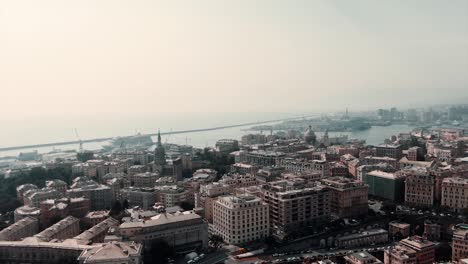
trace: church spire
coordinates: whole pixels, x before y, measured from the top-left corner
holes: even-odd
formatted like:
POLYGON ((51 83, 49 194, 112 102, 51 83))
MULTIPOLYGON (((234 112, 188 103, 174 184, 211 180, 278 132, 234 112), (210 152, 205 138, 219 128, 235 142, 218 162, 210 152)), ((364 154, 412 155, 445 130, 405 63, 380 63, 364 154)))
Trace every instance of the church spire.
POLYGON ((158 129, 158 142, 157 142, 159 146, 161 143, 161 138, 160 129, 158 129))

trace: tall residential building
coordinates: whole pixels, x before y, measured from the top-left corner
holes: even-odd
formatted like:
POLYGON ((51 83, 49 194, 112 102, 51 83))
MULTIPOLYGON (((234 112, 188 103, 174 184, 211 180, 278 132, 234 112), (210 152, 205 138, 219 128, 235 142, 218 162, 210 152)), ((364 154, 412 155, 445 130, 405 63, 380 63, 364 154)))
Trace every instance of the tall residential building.
POLYGON ((457 178, 453 177, 451 178, 447 178, 443 179, 442 184, 442 196, 441 205, 449 208, 454 211, 459 212, 463 212, 468 206, 468 179, 462 178, 457 178))
POLYGON ((461 260, 462 259, 468 258, 468 225, 464 224, 460 224, 456 226, 455 227, 453 232, 452 243, 452 261, 455 263, 461 260))
POLYGON ((356 217, 368 214, 368 185, 354 179, 339 177, 332 177, 321 180, 325 187, 331 191, 331 213, 340 218, 351 217, 356 217))
POLYGON ((0 231, 0 241, 19 241, 25 238, 33 235, 37 233, 39 229, 38 219, 31 217, 25 217, 19 221, 7 227, 0 231))
POLYGON ((270 208, 269 212, 270 216, 270 226, 272 230, 279 230, 287 232, 298 227, 314 224, 320 224, 328 220, 330 215, 331 210, 330 206, 331 200, 331 195, 330 191, 322 186, 305 185, 303 180, 301 181, 282 180, 282 181, 271 182, 263 186, 263 198, 270 208))
POLYGON ((428 208, 433 206, 434 202, 435 184, 435 180, 433 176, 429 174, 427 170, 423 168, 411 168, 400 171, 406 177, 405 184, 405 203, 410 206, 428 208))
POLYGON ((242 195, 234 196, 230 195, 221 197, 214 203, 213 210, 213 226, 214 232, 223 237, 225 242, 231 244, 241 244, 261 239, 267 237, 269 234, 269 223, 268 204, 264 203, 260 198, 254 196, 242 195))
POLYGON ((436 247, 435 243, 434 243, 419 236, 413 236, 407 238, 400 241, 400 244, 405 247, 409 248, 415 251, 416 253, 416 263, 419 264, 430 264, 434 263, 435 259, 435 247, 436 247))

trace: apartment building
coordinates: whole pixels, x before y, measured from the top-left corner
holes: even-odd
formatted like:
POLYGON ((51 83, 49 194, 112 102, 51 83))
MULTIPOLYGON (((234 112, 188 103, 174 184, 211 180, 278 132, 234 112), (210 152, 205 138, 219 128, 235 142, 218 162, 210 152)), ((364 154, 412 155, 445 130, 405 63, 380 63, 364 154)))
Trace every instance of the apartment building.
POLYGON ((452 261, 455 263, 461 260, 462 259, 468 258, 468 225, 464 224, 460 224, 456 226, 455 226, 453 231, 452 244, 452 261))
POLYGON ((264 201, 269 205, 270 223, 271 230, 279 230, 287 232, 298 227, 313 224, 320 224, 328 220, 330 215, 331 193, 328 189, 322 186, 315 186, 310 184, 306 184, 302 181, 281 180, 269 183, 263 186, 262 194, 264 201))
POLYGON ((227 244, 241 244, 261 239, 267 237, 269 234, 269 221, 268 204, 264 202, 258 197, 246 195, 230 195, 226 196, 222 196, 214 203, 213 210, 213 231, 222 237, 227 244))
POLYGON ((442 184, 442 196, 441 205, 449 208, 454 211, 459 212, 463 212, 468 206, 468 179, 462 178, 450 177, 452 178, 447 178, 443 179, 442 184))
POLYGON ((330 177, 322 180, 322 184, 331 191, 331 213, 339 218, 354 217, 365 215, 368 213, 368 185, 356 180, 342 177, 330 177))
POLYGON ((50 188, 43 188, 41 189, 33 189, 29 190, 24 193, 23 192, 23 197, 24 205, 28 206, 33 207, 39 208, 41 202, 42 202, 49 199, 58 199, 64 196, 58 191, 54 189, 50 188))
POLYGON ((144 188, 153 188, 155 185, 156 180, 161 176, 157 173, 146 172, 144 173, 140 173, 129 175, 129 179, 130 183, 131 186, 139 188, 139 187, 144 188))
POLYGON ((406 177, 405 184, 405 203, 409 206, 417 207, 428 208, 432 207, 434 203, 435 183, 434 177, 428 173, 427 169, 421 168, 412 168, 408 169, 405 169, 400 172, 406 177))

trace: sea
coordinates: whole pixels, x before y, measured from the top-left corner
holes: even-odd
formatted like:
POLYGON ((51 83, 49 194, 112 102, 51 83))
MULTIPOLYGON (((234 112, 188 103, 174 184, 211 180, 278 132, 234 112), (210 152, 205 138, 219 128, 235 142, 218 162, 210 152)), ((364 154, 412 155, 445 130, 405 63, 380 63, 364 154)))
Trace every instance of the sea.
MULTIPOLYGON (((67 141, 83 140, 87 139, 134 135, 138 133, 156 133, 158 129, 162 132, 197 129, 241 124, 296 117, 303 117, 313 115, 309 113, 264 113, 174 113, 129 115, 125 114, 114 116, 105 115, 65 116, 44 117, 16 119, 8 118, 0 118, 1 127, 0 132, 0 148, 5 147, 67 141)), ((162 138, 163 142, 179 144, 188 144, 198 148, 214 146, 218 139, 239 139, 244 135, 250 133, 259 133, 248 129, 253 125, 246 126, 182 134, 166 135, 162 138)), ((402 132, 408 132, 414 128, 407 125, 393 125, 389 126, 374 126, 367 130, 351 132, 329 132, 330 137, 347 134, 349 138, 363 139, 369 144, 375 145, 382 143, 385 139, 402 132)), ((21 152, 28 152, 36 150, 41 154, 55 151, 78 150, 79 144, 66 145, 16 150, 0 151, 0 157, 16 156, 21 152)), ((98 150, 109 142, 102 142, 84 143, 83 148, 87 150, 98 150)), ((317 132, 318 139, 323 133, 317 132)))

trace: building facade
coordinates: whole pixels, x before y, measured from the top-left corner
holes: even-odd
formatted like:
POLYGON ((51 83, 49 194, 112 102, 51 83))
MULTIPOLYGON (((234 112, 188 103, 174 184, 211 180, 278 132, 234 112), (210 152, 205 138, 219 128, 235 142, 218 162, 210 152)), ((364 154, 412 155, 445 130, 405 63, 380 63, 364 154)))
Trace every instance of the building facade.
POLYGON ((222 237, 226 243, 233 244, 241 244, 265 238, 269 235, 269 221, 268 204, 264 203, 260 198, 254 196, 242 195, 234 196, 230 195, 221 197, 214 203, 213 210, 213 228, 214 232, 222 237))

